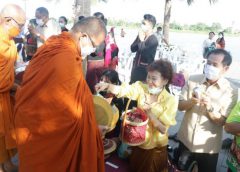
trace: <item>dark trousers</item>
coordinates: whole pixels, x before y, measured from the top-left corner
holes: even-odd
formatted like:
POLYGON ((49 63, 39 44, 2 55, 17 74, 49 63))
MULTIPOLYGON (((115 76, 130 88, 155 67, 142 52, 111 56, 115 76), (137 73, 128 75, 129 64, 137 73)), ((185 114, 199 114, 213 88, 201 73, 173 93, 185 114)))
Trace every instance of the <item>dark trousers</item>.
POLYGON ((179 145, 178 152, 179 157, 178 162, 178 168, 181 170, 185 170, 185 172, 188 168, 192 163, 192 162, 196 161, 198 165, 198 172, 216 172, 217 163, 218 159, 218 153, 213 154, 205 153, 198 153, 190 152, 190 151, 184 144, 180 143, 179 145))
POLYGON ((136 66, 138 67, 133 67, 131 72, 130 83, 131 84, 137 82, 135 81, 140 81, 145 82, 147 77, 147 71, 146 67, 140 66, 136 66))

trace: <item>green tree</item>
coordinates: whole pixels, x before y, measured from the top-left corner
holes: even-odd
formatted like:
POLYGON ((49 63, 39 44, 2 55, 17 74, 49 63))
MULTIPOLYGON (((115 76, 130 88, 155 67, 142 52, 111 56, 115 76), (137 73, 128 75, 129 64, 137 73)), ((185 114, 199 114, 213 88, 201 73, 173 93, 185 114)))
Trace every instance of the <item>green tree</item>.
POLYGON ((184 29, 183 26, 182 26, 174 21, 173 23, 170 23, 170 28, 172 29, 179 30, 183 30, 184 29))
MULTIPOLYGON (((169 34, 170 24, 171 10, 172 4, 172 0, 165 0, 164 18, 163 31, 164 36, 167 42, 169 42, 169 34)), ((193 0, 187 0, 187 3, 190 5, 195 1, 193 0)), ((209 0, 210 4, 213 3, 214 3, 218 0, 209 0)))
MULTIPOLYGON (((74 20, 77 21, 79 16, 81 15, 86 16, 90 16, 91 12, 91 3, 95 3, 97 1, 102 1, 106 2, 108 0, 74 0, 73 4, 71 5, 73 6, 74 20)), ((61 1, 62 0, 44 0, 47 1, 55 1, 57 3, 61 1)), ((23 0, 25 1, 27 0, 23 0)))
POLYGON ((218 32, 222 30, 222 27, 220 23, 212 23, 212 27, 211 25, 212 30, 217 31, 218 32))
POLYGON ((231 27, 227 27, 227 28, 222 31, 228 33, 233 33, 233 28, 231 27))
POLYGON ((172 0, 165 0, 165 4, 164 15, 163 30, 163 34, 165 39, 168 44, 169 42, 169 34, 170 24, 171 10, 172 4, 172 0))

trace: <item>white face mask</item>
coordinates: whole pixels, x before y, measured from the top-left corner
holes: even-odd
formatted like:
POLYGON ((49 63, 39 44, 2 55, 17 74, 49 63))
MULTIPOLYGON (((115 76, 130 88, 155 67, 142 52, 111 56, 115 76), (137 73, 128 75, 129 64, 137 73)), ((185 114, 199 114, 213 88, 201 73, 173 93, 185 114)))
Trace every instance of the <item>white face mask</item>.
POLYGON ((223 36, 221 35, 217 36, 221 39, 223 36))
POLYGON ((220 71, 221 70, 211 65, 206 64, 204 70, 204 74, 207 79, 212 80, 217 80, 219 77, 220 71))
POLYGON ((36 19, 36 21, 37 25, 42 26, 44 25, 44 23, 42 19, 36 19))
POLYGON ((65 27, 65 24, 63 23, 59 23, 60 27, 63 28, 65 27))
MULTIPOLYGON (((89 46, 84 46, 82 45, 82 41, 86 40, 90 42, 89 38, 88 37, 80 39, 79 43, 80 42, 81 53, 82 59, 85 59, 87 56, 96 51, 96 48, 93 47, 88 45, 89 46)), ((85 45, 87 45, 86 43, 85 45)))
POLYGON ((146 25, 142 24, 141 27, 142 31, 145 32, 149 31, 149 27, 146 25))
POLYGON ((148 91, 149 93, 154 95, 159 94, 162 90, 163 89, 158 87, 150 88, 148 85, 148 91))

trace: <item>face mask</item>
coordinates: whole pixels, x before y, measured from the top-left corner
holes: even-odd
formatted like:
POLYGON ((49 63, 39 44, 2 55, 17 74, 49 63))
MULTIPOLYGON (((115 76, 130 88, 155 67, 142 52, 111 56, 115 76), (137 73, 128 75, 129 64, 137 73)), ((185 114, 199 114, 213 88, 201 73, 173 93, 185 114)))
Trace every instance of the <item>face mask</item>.
POLYGON ((42 26, 44 25, 44 23, 42 19, 36 19, 36 21, 37 25, 42 26))
POLYGON ((219 34, 219 38, 222 38, 224 36, 220 35, 219 34))
POLYGON ((144 31, 142 32, 147 32, 149 29, 150 28, 146 25, 142 24, 141 27, 141 29, 144 31))
POLYGON ((82 59, 83 59, 87 58, 85 57, 96 51, 96 48, 93 47, 88 45, 89 46, 84 46, 82 45, 82 41, 87 40, 89 42, 90 42, 89 38, 82 38, 84 39, 80 39, 79 43, 80 42, 81 53, 82 59))
POLYGON ((204 74, 207 79, 212 80, 217 80, 219 76, 220 72, 220 69, 217 68, 213 66, 207 64, 204 69, 204 74))
POLYGON ((65 24, 63 23, 59 23, 60 27, 63 28, 65 27, 65 24))
POLYGON ((10 38, 14 38, 14 37, 18 36, 21 31, 18 27, 13 27, 9 29, 8 30, 8 34, 10 38))
POLYGON ((157 87, 151 88, 148 87, 148 92, 151 94, 155 95, 160 93, 162 89, 162 88, 157 87))

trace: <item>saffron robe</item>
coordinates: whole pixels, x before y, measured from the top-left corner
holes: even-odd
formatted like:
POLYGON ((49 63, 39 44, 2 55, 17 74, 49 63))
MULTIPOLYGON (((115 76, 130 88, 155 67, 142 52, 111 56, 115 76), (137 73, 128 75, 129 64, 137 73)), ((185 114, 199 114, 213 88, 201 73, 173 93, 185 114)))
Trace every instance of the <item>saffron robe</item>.
POLYGON ((27 68, 26 68, 21 87, 18 89, 16 97, 16 104, 14 112, 20 165, 19 166, 20 172, 104 172, 104 162, 103 147, 100 133, 98 129, 95 117, 93 101, 92 95, 83 75, 82 68, 82 59, 75 43, 69 33, 65 32, 57 36, 53 36, 48 39, 43 46, 40 47, 27 68))
POLYGON ((15 147, 16 149, 16 143, 14 137, 14 132, 13 109, 13 105, 10 99, 10 90, 12 87, 14 83, 14 64, 17 58, 17 49, 15 44, 13 40, 8 38, 9 37, 2 27, 0 25, 0 163, 2 163, 10 159, 16 152, 15 147))

